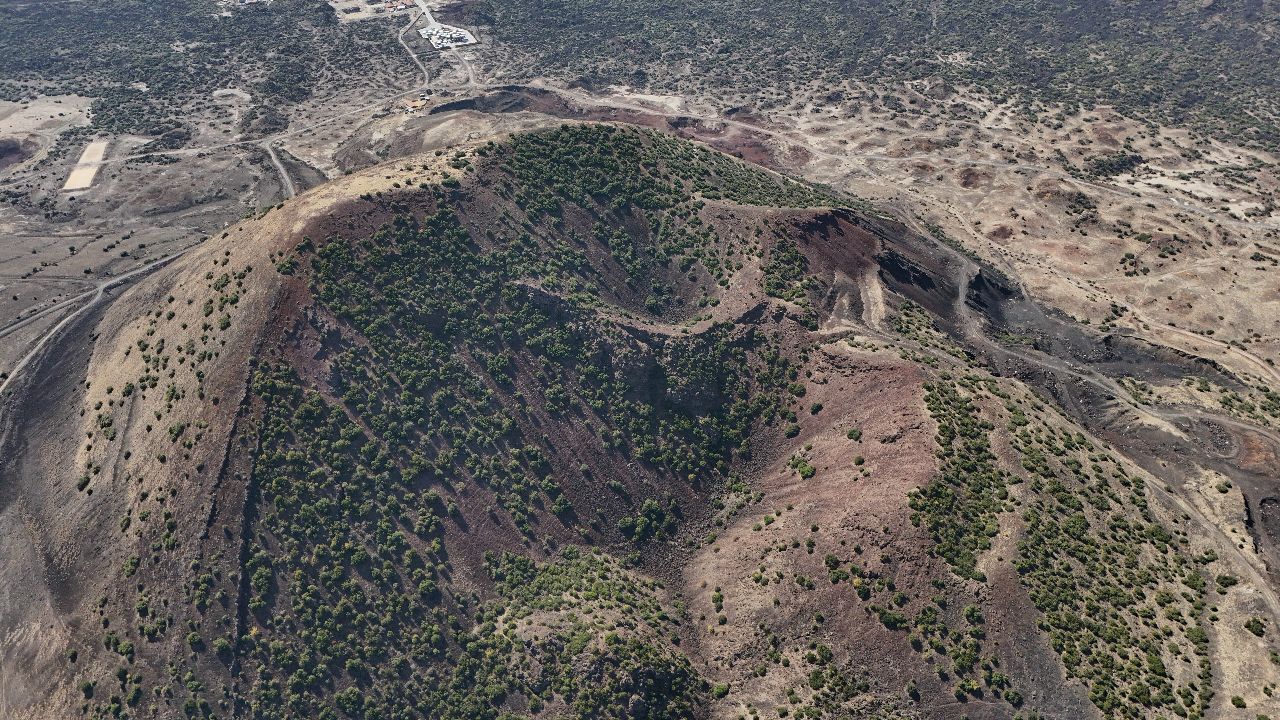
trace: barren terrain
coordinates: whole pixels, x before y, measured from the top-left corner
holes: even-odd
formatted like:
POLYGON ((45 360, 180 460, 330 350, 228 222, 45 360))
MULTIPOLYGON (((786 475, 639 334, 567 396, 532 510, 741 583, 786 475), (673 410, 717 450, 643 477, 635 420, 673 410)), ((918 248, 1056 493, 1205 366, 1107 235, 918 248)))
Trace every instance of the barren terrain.
POLYGON ((1280 717, 1280 487, 1280 157, 1259 147, 1097 105, 1025 99, 946 79, 805 81, 754 96, 703 82, 621 84, 590 75, 529 77, 526 52, 503 42, 481 4, 434 4, 438 20, 474 30, 481 44, 439 53, 417 34, 417 11, 341 23, 397 58, 303 96, 273 112, 254 73, 186 102, 189 137, 167 146, 157 134, 103 129, 87 96, 49 94, 0 105, 0 446, 0 717, 377 716, 408 697, 429 717, 614 717, 1280 717), (603 167, 627 180, 591 186, 603 167))

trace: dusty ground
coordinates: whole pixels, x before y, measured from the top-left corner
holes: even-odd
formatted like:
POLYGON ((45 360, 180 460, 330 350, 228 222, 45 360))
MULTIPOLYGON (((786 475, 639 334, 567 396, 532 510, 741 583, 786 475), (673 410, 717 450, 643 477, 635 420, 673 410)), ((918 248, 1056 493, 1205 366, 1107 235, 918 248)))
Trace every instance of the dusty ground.
MULTIPOLYGON (((196 538, 205 519, 212 523, 220 496, 213 471, 182 478, 189 488, 179 495, 168 482, 164 452, 174 452, 168 439, 153 430, 151 412, 170 416, 164 422, 207 423, 211 434, 186 457, 195 467, 220 468, 240 396, 245 392, 251 348, 269 325, 281 283, 270 258, 281 238, 296 237, 302 227, 346 195, 333 196, 326 185, 286 211, 270 211, 259 221, 232 226, 186 258, 80 317, 65 329, 56 348, 47 348, 43 358, 0 402, 0 437, 7 451, 3 459, 7 481, 0 488, 0 536, 5 544, 6 570, 22 580, 0 590, 0 613, 6 629, 0 644, 0 717, 7 719, 14 708, 69 706, 78 689, 60 677, 67 662, 62 650, 72 636, 95 642, 101 632, 74 619, 94 616, 100 595, 115 596, 103 568, 118 568, 135 549, 138 527, 129 533, 120 520, 168 510, 192 523, 184 532, 196 538), (233 312, 236 321, 212 340, 207 329, 200 345, 239 360, 223 363, 205 379, 204 391, 219 402, 171 404, 161 390, 140 390, 128 397, 129 408, 115 438, 107 439, 95 425, 96 409, 107 403, 124 405, 123 387, 144 372, 138 340, 179 342, 187 329, 202 325, 207 268, 238 270, 257 268, 268 282, 250 283, 233 312), (91 474, 99 496, 77 489, 75 475, 98 464, 105 472, 91 474), (80 552, 76 528, 102 529, 91 552, 80 552), (16 672, 18 666, 55 668, 58 672, 16 672), (157 308, 172 309, 157 327, 157 308)), ((181 574, 202 549, 200 542, 185 543, 183 561, 155 570, 162 575, 181 574)), ((106 673, 110 657, 84 658, 77 670, 87 675, 106 673)), ((197 396, 193 378, 187 373, 177 379, 177 392, 197 396)), ((354 187, 380 189, 387 184, 374 179, 354 187)), ((236 548, 210 546, 205 551, 234 553, 236 548)))
MULTIPOLYGON (((1046 106, 1033 115, 962 89, 926 83, 896 88, 871 88, 852 81, 842 88, 825 87, 753 111, 712 97, 657 96, 615 86, 593 95, 542 83, 588 115, 648 123, 663 118, 743 155, 894 206, 921 219, 1017 276, 1036 297, 1076 318, 1123 328, 1187 352, 1216 360, 1258 381, 1280 385, 1280 284, 1274 281, 1280 259, 1276 158, 1169 128, 1153 128, 1102 107, 1072 113, 1046 106), (1112 178, 1085 177, 1093 161, 1117 153, 1139 154, 1145 162, 1112 178)), ((190 148, 169 155, 175 164, 150 168, 123 161, 141 148, 142 139, 116 138, 94 189, 59 199, 51 185, 69 174, 71 156, 51 162, 43 155, 63 130, 84 124, 88 98, 47 98, 0 107, 0 136, 30 136, 41 144, 33 157, 0 172, 0 184, 22 193, 12 213, 0 207, 0 232, 8 221, 38 224, 109 216, 116 227, 141 233, 151 226, 187 225, 194 239, 282 196, 282 184, 237 130, 248 96, 241 88, 225 88, 191 109, 200 129, 190 148), (191 211, 202 206, 215 216, 191 222, 191 211), (206 178, 224 178, 211 194, 206 178)), ((504 54, 483 44, 454 53, 437 53, 410 31, 404 41, 424 67, 432 92, 425 107, 406 112, 399 101, 416 98, 418 78, 372 75, 361 93, 339 95, 322 91, 296 109, 287 130, 272 136, 273 143, 301 163, 289 174, 314 174, 304 187, 377 162, 498 130, 535 124, 546 120, 482 120, 472 113, 448 120, 425 116, 432 109, 500 86, 504 54)), ((541 106, 531 111, 562 115, 564 107, 541 106)))
MULTIPOLYGON (((378 77, 354 97, 321 93, 296 111, 287 130, 270 136, 292 181, 302 190, 376 164, 570 117, 634 122, 691 135, 750 159, 873 200, 920 227, 932 227, 1017 280, 1032 297, 1061 314, 1217 363, 1241 385, 1280 387, 1280 213, 1275 206, 1280 180, 1276 157, 1168 128, 1152 128, 1103 107, 1069 114, 1049 107, 1033 117, 970 92, 923 85, 878 92, 851 83, 840 102, 803 97, 766 111, 732 110, 714 98, 651 96, 616 87, 600 94, 540 84, 550 95, 511 105, 487 102, 448 109, 454 103, 495 96, 502 67, 486 65, 485 46, 441 56, 411 33, 404 38, 423 61, 434 91, 423 107, 407 111, 399 102, 419 96, 418 77, 378 77), (1119 152, 1142 155, 1143 163, 1111 178, 1087 174, 1091 162, 1119 152)), ((825 554, 887 554, 924 568, 923 538, 901 533, 882 543, 882 527, 906 527, 902 496, 931 477, 930 428, 907 365, 895 356, 834 342, 822 348, 821 371, 806 384, 823 412, 801 418, 797 446, 819 470, 805 482, 781 458, 760 475, 761 499, 731 517, 682 572, 679 591, 700 623, 694 646, 713 678, 734 688, 715 716, 731 719, 802 679, 800 667, 755 682, 741 658, 760 642, 755 623, 767 619, 803 638, 880 649, 899 640, 873 624, 813 626, 814 613, 849 602, 837 593, 803 593, 792 579, 797 572, 822 579, 825 554), (711 594, 722 587, 728 626, 716 626, 711 594), (819 526, 816 551, 770 549, 814 535, 819 526), (785 579, 763 587, 750 577, 762 566, 785 579), (843 434, 848 424, 862 427, 865 439, 853 445, 843 434), (854 454, 864 455, 866 474, 850 465, 854 454)), ((0 104, 0 136, 31 144, 21 161, 0 172, 0 373, 8 373, 51 328, 85 302, 100 283, 196 244, 285 199, 285 184, 257 142, 238 131, 248 94, 227 87, 198 109, 202 129, 188 151, 141 158, 147 138, 115 137, 91 188, 59 192, 90 136, 59 145, 59 137, 87 123, 88 98, 67 97, 0 104)), ((1184 422, 1221 412, 1222 385, 1202 394, 1170 373, 1155 383, 1153 408, 1108 406, 1097 414, 1115 442, 1128 432, 1148 449, 1147 469, 1171 490, 1168 501, 1215 530, 1205 536, 1264 589, 1221 594, 1212 611, 1230 619, 1275 611, 1265 589, 1280 557, 1280 506, 1274 436, 1248 432, 1259 420, 1232 414, 1241 425, 1214 435, 1184 422), (1164 464, 1192 446, 1223 454, 1225 460, 1164 464)), ((0 609, 23 608, 21 630, 4 639, 11 663, 57 663, 47 650, 76 630, 57 621, 67 604, 88 602, 89 589, 70 590, 39 571, 58 549, 50 542, 14 542, 0 554, 13 559, 23 581, 0 593, 0 609)), ((1224 694, 1248 697, 1251 717, 1273 703, 1258 688, 1275 680, 1274 669, 1246 664, 1232 648, 1260 650, 1262 642, 1234 622, 1217 625, 1224 694)), ((875 270, 846 277, 825 331, 857 330, 874 339, 891 313, 875 270)), ((50 384, 46 402, 69 402, 89 360, 84 353, 96 313, 88 313, 57 345, 62 364, 44 364, 36 380, 50 384)), ((0 489, 0 538, 32 538, 64 504, 63 489, 15 502, 0 489)), ((908 653, 908 664, 862 669, 883 679, 930 672, 908 653)), ((122 558, 108 549, 102 557, 62 562, 67 577, 122 558)), ((1035 631, 1010 622, 1005 647, 1037 641, 1035 631)), ((6 703, 45 689, 5 686, 0 695, 6 703)), ((116 525, 113 509, 95 509, 81 520, 116 525)), ((52 432, 59 422, 79 429, 80 419, 67 414, 32 432, 52 432)), ((972 706, 934 709, 939 717, 981 714, 972 706)), ((1062 679, 1047 673, 1042 693, 1062 691, 1062 679)), ((1068 358, 1058 370, 1088 372, 1088 363, 1068 358)), ((298 208, 325 206, 323 186, 298 208)), ((1011 588, 1017 578, 993 568, 989 576, 1011 588)), ((734 317, 745 308, 726 303, 715 317, 734 317)), ((52 454, 29 473, 52 475, 52 454)), ((144 300, 126 295, 125 306, 143 310, 144 300)), ((98 357, 93 373, 114 378, 98 357)), ((195 252, 212 258, 217 242, 195 252)), ((1026 615, 1011 603, 1010 618, 1026 615)))
MULTIPOLYGON (((805 683, 804 642, 820 639, 837 649, 840 663, 862 664, 868 655, 850 652, 855 646, 898 659, 901 637, 861 621, 861 605, 849 587, 832 588, 822 561, 830 553, 875 569, 883 552, 906 564, 928 565, 922 553, 927 537, 882 533, 885 527, 910 527, 902 499, 908 491, 927 483, 935 470, 931 455, 933 426, 922 406, 915 367, 892 354, 858 351, 839 341, 823 348, 806 397, 825 406, 820 414, 801 418, 801 433, 788 443, 807 457, 818 473, 805 481, 788 464, 786 453, 764 470, 754 487, 763 496, 730 518, 713 542, 707 543, 684 568, 684 594, 702 632, 695 645, 716 680, 730 684, 732 698, 717 707, 715 717, 736 718, 751 706, 767 708, 790 688, 805 683), (750 674, 759 655, 761 623, 797 644, 784 649, 792 665, 761 680, 750 674), (711 595, 720 591, 728 624, 718 625, 711 595), (811 592, 794 581, 800 575, 814 578, 818 589, 811 592), (861 428, 865 439, 855 443, 845 436, 850 428, 861 428), (831 616, 831 624, 814 625, 816 614, 831 616), (757 572, 775 580, 771 583, 754 581, 757 572), (812 539, 816 542, 811 553, 800 544, 812 539), (865 465, 854 466, 854 457, 865 456, 865 465)), ((876 677, 926 676, 930 670, 915 658, 907 665, 874 668, 876 677)))
POLYGON ((64 130, 88 125, 87 111, 92 99, 76 96, 48 96, 20 102, 0 101, 0 138, 9 138, 31 144, 31 150, 25 153, 22 162, 15 164, 8 164, 0 170, 9 175, 17 174, 27 168, 37 164, 46 156, 64 130))
MULTIPOLYGON (((284 119, 288 126, 267 136, 247 134, 241 125, 253 97, 243 88, 227 87, 192 103, 185 119, 197 129, 188 146, 175 152, 156 152, 143 137, 85 135, 91 97, 43 97, 18 103, 0 103, 0 139, 18 142, 19 154, 8 154, 0 173, 0 336, 10 339, 0 350, 0 378, 12 371, 17 359, 42 338, 36 326, 50 327, 82 304, 72 287, 87 288, 203 241, 244 217, 287 198, 289 185, 304 189, 383 160, 423 149, 445 146, 474 135, 476 129, 434 132, 424 127, 418 143, 400 142, 393 154, 381 141, 415 116, 405 113, 399 102, 416 98, 423 89, 423 75, 400 75, 387 68, 369 68, 357 92, 320 89, 284 119), (80 187, 88 171, 75 169, 76 160, 89 144, 110 143, 90 187, 80 187), (263 149, 262 142, 271 142, 282 159, 283 178, 263 149), (78 180, 62 189, 73 172, 78 180)), ((448 54, 438 53, 414 32, 402 35, 433 89, 432 104, 456 97, 456 90, 477 82, 469 63, 482 46, 448 54)), ((545 119, 511 122, 507 118, 478 129, 483 134, 550 121, 545 119)), ((387 39, 393 43, 403 28, 398 23, 387 39)))
POLYGON ((1075 317, 1096 323, 1111 322, 1159 342, 1223 362, 1237 371, 1272 384, 1280 382, 1274 363, 1280 358, 1280 283, 1276 283, 1275 246, 1280 223, 1273 201, 1279 182, 1273 156, 1228 146, 1171 129, 1154 130, 1102 108, 1070 115, 1045 113, 1035 123, 1009 109, 959 92, 938 103, 921 88, 905 90, 908 112, 878 110, 873 103, 857 103, 859 110, 803 105, 768 117, 780 147, 792 142, 821 153, 799 169, 808 176, 834 183, 866 197, 898 201, 974 251, 1006 268, 1039 298, 1075 317), (1106 179, 1086 179, 1072 175, 1094 158, 1119 152, 1139 154, 1147 161, 1134 171, 1106 179), (1095 208, 1072 204, 1081 192, 1095 208), (1112 317, 1112 303, 1126 310, 1119 318, 1112 317))
POLYGON ((99 166, 105 155, 109 142, 100 140, 89 143, 83 151, 68 177, 63 187, 63 191, 75 191, 88 189, 91 185, 98 172, 99 166))

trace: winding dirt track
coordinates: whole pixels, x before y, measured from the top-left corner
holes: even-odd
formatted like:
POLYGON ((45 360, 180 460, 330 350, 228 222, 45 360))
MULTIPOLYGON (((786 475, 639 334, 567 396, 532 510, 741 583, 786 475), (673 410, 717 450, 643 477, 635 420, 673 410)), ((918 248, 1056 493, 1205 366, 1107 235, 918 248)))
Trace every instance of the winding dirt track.
POLYGON ((280 177, 283 191, 287 199, 295 197, 297 193, 295 185, 286 168, 280 160, 274 146, 270 143, 264 143, 264 147, 268 154, 272 163, 280 177))
MULTIPOLYGON (((536 87, 515 85, 510 88, 528 87, 542 91, 550 91, 566 99, 583 105, 628 111, 669 118, 681 117, 732 127, 802 148, 816 157, 838 163, 851 174, 875 177, 875 173, 865 162, 910 162, 928 160, 956 165, 985 166, 1033 172, 1082 185, 1102 192, 1133 199, 1134 193, 1102 184, 1083 180, 1049 167, 948 157, 926 154, 897 157, 873 153, 855 153, 833 154, 799 138, 790 132, 717 116, 682 114, 612 98, 601 98, 580 91, 551 87, 536 87), (858 160, 865 161, 862 165, 854 164, 858 160)), ((425 89, 430 83, 430 75, 425 66, 404 41, 403 36, 419 18, 413 16, 399 34, 398 40, 423 74, 423 84, 419 87, 391 95, 355 109, 339 113, 306 126, 292 129, 258 140, 236 141, 204 146, 118 157, 104 160, 103 164, 139 159, 155 155, 186 155, 260 143, 266 148, 281 178, 289 198, 297 194, 292 181, 272 146, 273 142, 312 131, 346 117, 382 107, 389 103, 425 89)), ((1179 329, 1160 326, 1157 332, 1211 345, 1235 357, 1264 376, 1280 383, 1280 371, 1249 351, 1179 329)), ((1214 218, 1221 223, 1280 229, 1280 224, 1238 221, 1211 210, 1166 199, 1156 200, 1169 207, 1214 218)), ((449 54, 463 65, 467 79, 460 87, 472 90, 494 89, 499 86, 477 83, 472 65, 456 50, 449 54)))
POLYGON ((422 14, 414 13, 410 17, 408 22, 398 35, 398 41, 403 48, 418 68, 422 74, 422 87, 425 88, 430 84, 430 77, 429 72, 424 64, 417 55, 408 45, 404 39, 405 34, 413 27, 420 18, 422 14))
MULTIPOLYGON (((420 93, 431 86, 430 73, 426 66, 404 41, 404 33, 411 28, 418 18, 414 16, 398 36, 398 40, 422 74, 422 83, 412 88, 389 95, 352 109, 329 116, 309 124, 257 139, 239 140, 168 150, 160 150, 106 158, 95 164, 99 167, 157 156, 186 156, 239 147, 261 145, 270 151, 273 143, 310 132, 349 117, 378 110, 398 100, 420 93)), ((460 84, 440 87, 448 89, 489 90, 500 86, 478 83, 472 64, 455 49, 448 53, 462 65, 468 80, 460 84)), ((0 183, 0 187, 16 186, 24 180, 15 178, 0 183)))
MULTIPOLYGON (((97 283, 93 289, 69 299, 47 309, 49 311, 88 299, 85 303, 65 317, 39 338, 22 358, 17 362, 7 378, 0 382, 0 396, 3 396, 5 392, 32 360, 74 320, 102 301, 108 289, 126 283, 138 277, 143 276, 189 252, 201 243, 197 243, 180 250, 166 257, 151 262, 124 274, 103 280, 97 283)), ((3 334, 11 332, 18 328, 11 325, 3 334)), ((28 318, 24 323, 34 318, 28 318)))
MULTIPOLYGON (((288 199, 297 195, 296 186, 275 150, 273 142, 330 124, 342 118, 379 108, 395 100, 421 91, 430 85, 430 72, 403 39, 404 33, 411 28, 418 18, 412 16, 397 38, 422 73, 422 85, 350 111, 334 115, 309 126, 277 134, 264 139, 229 142, 211 146, 148 153, 105 159, 100 165, 159 155, 187 155, 233 147, 242 147, 260 144, 267 152, 281 180, 284 191, 288 199)), ((88 299, 89 301, 64 318, 37 339, 29 350, 14 366, 0 384, 0 397, 38 353, 72 321, 100 301, 107 289, 143 275, 184 254, 195 247, 197 243, 169 256, 145 265, 122 275, 100 281, 93 289, 59 302, 32 315, 0 328, 0 338, 7 336, 40 318, 88 299)), ((455 52, 455 56, 466 65, 468 75, 474 82, 474 75, 468 62, 455 52)), ((18 181, 10 181, 1 185, 13 184, 18 181)))

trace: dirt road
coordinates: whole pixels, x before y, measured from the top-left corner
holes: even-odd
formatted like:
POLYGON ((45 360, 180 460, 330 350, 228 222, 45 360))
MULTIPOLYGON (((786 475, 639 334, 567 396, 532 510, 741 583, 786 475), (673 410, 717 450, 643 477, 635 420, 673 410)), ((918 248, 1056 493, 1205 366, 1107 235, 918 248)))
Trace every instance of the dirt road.
MULTIPOLYGON (((63 307, 88 299, 85 303, 65 317, 41 336, 15 365, 8 375, 0 384, 0 396, 3 396, 6 391, 32 360, 74 320, 99 303, 104 297, 107 290, 150 272, 184 255, 200 243, 196 243, 164 258, 159 259, 121 275, 105 279, 97 283, 93 289, 62 302, 57 307, 63 307)), ((4 332, 5 335, 14 330, 14 325, 10 325, 4 332)))
MULTIPOLYGON (((409 56, 422 73, 422 87, 425 88, 430 84, 430 79, 429 72, 423 63, 405 41, 404 36, 416 23, 420 17, 419 15, 411 15, 410 19, 398 36, 398 41, 409 56)), ((426 15, 430 21, 430 16, 428 12, 426 15)))
POLYGON ((263 145, 280 177, 283 190, 287 199, 297 196, 296 188, 286 168, 280 160, 273 145, 268 142, 263 145))

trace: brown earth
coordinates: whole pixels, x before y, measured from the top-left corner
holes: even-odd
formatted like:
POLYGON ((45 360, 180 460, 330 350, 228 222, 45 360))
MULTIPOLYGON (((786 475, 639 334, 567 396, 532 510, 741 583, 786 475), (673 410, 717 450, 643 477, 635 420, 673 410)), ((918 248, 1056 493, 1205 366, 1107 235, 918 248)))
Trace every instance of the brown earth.
MULTIPOLYGON (((824 559, 830 554, 892 579, 916 612, 934 591, 981 606, 990 628, 986 646, 1032 707, 1051 717, 1096 717, 1082 682, 1068 679, 1012 563, 1023 526, 1012 513, 983 559, 986 584, 956 577, 912 518, 907 498, 938 473, 936 425, 924 403, 924 384, 988 366, 1015 398, 1050 397, 1096 444, 1112 443, 1130 472, 1176 487, 1180 473, 1158 466, 1168 456, 1265 478, 1274 438, 1219 425, 1245 449, 1235 457, 1216 457, 1196 441, 1209 431, 1207 418, 1121 406, 1111 374, 1130 364, 1165 380, 1194 371, 1232 388, 1243 385, 1228 372, 1114 332, 1101 333, 1042 310, 1016 284, 913 228, 914 222, 863 209, 763 210, 709 202, 702 216, 725 237, 765 224, 782 230, 765 240, 765 252, 781 237, 795 238, 807 259, 820 331, 804 328, 799 307, 763 295, 760 262, 750 260, 716 296, 710 319, 645 316, 615 267, 599 270, 610 306, 599 311, 637 342, 704 331, 720 320, 777 332, 799 367, 804 396, 796 407, 798 433, 788 439, 777 426, 754 434, 751 458, 739 467, 753 496, 734 511, 717 507, 725 488, 670 486, 684 518, 678 539, 646 546, 639 573, 664 580, 669 600, 687 605, 680 649, 710 681, 729 685, 729 695, 708 708, 710 717, 739 718, 750 706, 772 714, 806 680, 803 657, 816 642, 834 648, 836 664, 869 681, 870 694, 844 710, 852 716, 881 712, 937 718, 1010 718, 1020 711, 992 694, 960 702, 926 656, 912 650, 903 633, 887 628, 847 584, 828 583, 824 559), (882 327, 889 316, 900 317, 909 303, 923 307, 940 332, 916 336, 882 327), (786 665, 755 675, 766 648, 762 625, 778 637, 786 665), (1031 345, 1009 347, 990 338, 1010 334, 1031 338, 1031 345), (722 591, 726 624, 717 624, 711 595, 722 591), (791 464, 799 456, 816 471, 805 480, 791 464), (905 694, 906 679, 919 679, 919 701, 905 694), (1155 421, 1185 424, 1178 437, 1155 421), (762 584, 755 573, 780 577, 762 584), (811 591, 795 578, 814 578, 811 591), (1147 425, 1130 427, 1148 411, 1147 425)), ((283 361, 324 389, 330 348, 314 320, 319 311, 304 279, 277 273, 273 265, 308 239, 369 236, 396 216, 395 204, 420 200, 409 187, 439 180, 448 158, 428 153, 360 170, 232 227, 68 327, 4 401, 0 438, 0 626, 0 717, 66 717, 85 701, 81 681, 109 685, 120 658, 102 647, 104 625, 144 583, 155 601, 167 603, 177 625, 199 619, 187 604, 195 568, 222 570, 219 584, 236 593, 255 516, 251 458, 264 408, 247 388, 257 361, 283 361), (155 388, 140 388, 111 438, 97 422, 98 403, 121 404, 124 385, 146 371, 139 343, 154 331, 176 346, 192 340, 216 354, 199 386, 185 374, 155 388), (157 539, 138 519, 141 512, 172 515, 177 548, 125 578, 117 570, 157 539), (202 331, 211 274, 243 272, 227 328, 202 331), (200 441, 176 456, 164 427, 178 420, 203 430, 200 441), (86 490, 76 487, 81 472, 91 477, 86 490)), ((447 527, 450 597, 491 593, 483 555, 501 550, 549 556, 494 512, 491 492, 470 488, 454 496, 461 519, 447 527)), ((572 470, 581 464, 638 488, 656 480, 651 472, 596 451, 598 439, 588 423, 536 417, 548 441, 574 507, 591 507, 601 489, 572 470)), ((208 687, 235 687, 247 671, 185 650, 181 631, 139 645, 131 670, 158 684, 173 658, 184 658, 208 687)), ((1269 578, 1204 522, 1190 544, 1218 548, 1220 559, 1259 599, 1241 606, 1279 621, 1269 578)), ((654 119, 646 123, 699 135, 757 161, 775 157, 759 140, 744 142, 736 128, 683 127, 654 119)), ((1277 681, 1277 671, 1259 659, 1256 676, 1216 675, 1220 696, 1247 695, 1251 709, 1267 707, 1260 687, 1277 681)), ((476 198, 465 221, 480 233, 508 206, 480 177, 467 179, 476 198)), ((1250 648, 1239 628, 1216 633, 1211 656, 1245 652, 1265 659, 1266 642, 1250 648)), ((1257 501, 1262 553, 1275 553, 1278 514, 1271 494, 1257 501)), ((621 555, 630 550, 611 528, 624 510, 601 504, 605 529, 588 540, 621 555)), ((583 539, 548 516, 540 524, 552 546, 583 539)), ((1018 471, 1005 428, 991 431, 1001 466, 1018 471)), ((1169 519, 1187 510, 1161 489, 1148 498, 1169 519)), ((182 206, 190 192, 177 189, 146 201, 182 206)), ((491 96, 486 102, 545 102, 539 95, 491 96)), ((692 301, 698 283, 666 278, 692 301)), ((567 217, 568 229, 589 230, 590 218, 567 217)), ((157 714, 175 717, 181 706, 160 700, 157 714)), ((245 614, 227 613, 234 632, 244 631, 245 614)), ((997 418, 1004 405, 989 399, 982 412, 997 418)), ((556 293, 535 288, 544 303, 555 304, 556 293)), ((295 157, 289 165, 318 182, 295 157)))

